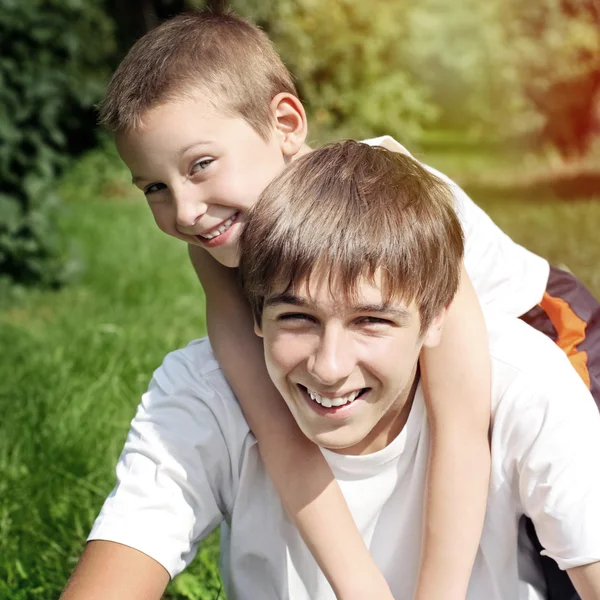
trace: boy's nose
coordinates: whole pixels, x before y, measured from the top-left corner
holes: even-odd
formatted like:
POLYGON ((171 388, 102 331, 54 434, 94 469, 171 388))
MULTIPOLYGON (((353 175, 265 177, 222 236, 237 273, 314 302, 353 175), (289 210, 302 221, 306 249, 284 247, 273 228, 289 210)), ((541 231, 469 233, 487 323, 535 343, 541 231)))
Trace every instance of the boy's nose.
POLYGON ((346 378, 351 374, 356 362, 352 355, 352 346, 343 334, 343 332, 325 332, 313 354, 309 358, 307 366, 310 375, 323 385, 328 386, 333 386, 346 378))
POLYGON ((207 207, 206 203, 203 202, 190 194, 186 196, 182 194, 175 198, 176 210, 176 221, 178 226, 185 228, 192 228, 202 216, 206 213, 207 207))

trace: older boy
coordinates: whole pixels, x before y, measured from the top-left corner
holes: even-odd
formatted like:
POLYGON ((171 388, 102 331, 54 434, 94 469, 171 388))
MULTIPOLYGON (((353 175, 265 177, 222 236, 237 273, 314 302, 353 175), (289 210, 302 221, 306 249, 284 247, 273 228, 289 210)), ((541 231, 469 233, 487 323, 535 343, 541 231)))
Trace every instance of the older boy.
MULTIPOLYGON (((430 435, 417 365, 421 348, 439 343, 447 308, 458 287, 463 249, 462 233, 446 185, 410 158, 349 141, 318 150, 293 164, 267 189, 243 235, 241 274, 262 337, 270 376, 304 434, 320 446, 339 483, 361 533, 396 598, 411 598, 416 585, 430 435)), ((95 525, 89 545, 63 598, 159 598, 169 577, 189 564, 200 540, 221 522, 226 523, 222 540, 222 572, 229 598, 333 599, 332 590, 286 515, 261 461, 256 443, 205 339, 168 356, 155 376, 134 420, 117 472, 119 481, 95 525)), ((517 320, 490 327, 493 380, 492 474, 484 529, 468 593, 469 600, 542 599, 547 593, 533 554, 518 526, 524 514, 532 518, 547 553, 572 578, 583 600, 600 600, 600 479, 594 476, 600 469, 600 418, 589 393, 560 350, 546 338, 517 320)))

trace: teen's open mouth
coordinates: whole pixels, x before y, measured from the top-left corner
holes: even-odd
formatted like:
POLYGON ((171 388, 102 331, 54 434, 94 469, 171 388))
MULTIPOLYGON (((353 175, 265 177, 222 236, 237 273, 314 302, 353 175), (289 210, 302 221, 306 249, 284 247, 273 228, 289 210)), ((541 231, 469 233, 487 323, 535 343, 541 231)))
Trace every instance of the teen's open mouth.
POLYGON ((329 409, 333 409, 345 406, 351 404, 357 399, 365 395, 370 388, 361 388, 353 391, 346 394, 333 397, 321 395, 315 391, 309 389, 301 384, 297 384, 303 393, 303 394, 322 407, 329 409))

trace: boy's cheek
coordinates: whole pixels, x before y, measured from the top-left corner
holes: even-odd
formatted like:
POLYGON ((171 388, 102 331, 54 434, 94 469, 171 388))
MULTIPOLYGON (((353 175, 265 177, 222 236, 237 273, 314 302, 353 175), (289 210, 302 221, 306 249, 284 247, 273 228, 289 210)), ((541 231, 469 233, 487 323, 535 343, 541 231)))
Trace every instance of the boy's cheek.
POLYGON ((170 208, 164 205, 156 203, 156 204, 149 203, 149 207, 153 215, 155 222, 161 231, 162 231, 168 235, 186 240, 188 239, 176 229, 174 217, 170 208))

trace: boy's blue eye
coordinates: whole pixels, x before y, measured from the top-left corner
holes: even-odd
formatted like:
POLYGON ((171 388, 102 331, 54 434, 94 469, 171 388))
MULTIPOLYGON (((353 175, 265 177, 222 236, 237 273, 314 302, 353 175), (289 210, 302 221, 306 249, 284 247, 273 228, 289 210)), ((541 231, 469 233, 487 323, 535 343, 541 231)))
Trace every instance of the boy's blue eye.
POLYGON ((144 188, 144 193, 146 196, 166 188, 166 185, 162 183, 154 183, 144 188))
POLYGON ((200 161, 199 161, 193 165, 191 170, 193 174, 199 170, 204 170, 215 160, 211 159, 204 159, 200 161))

